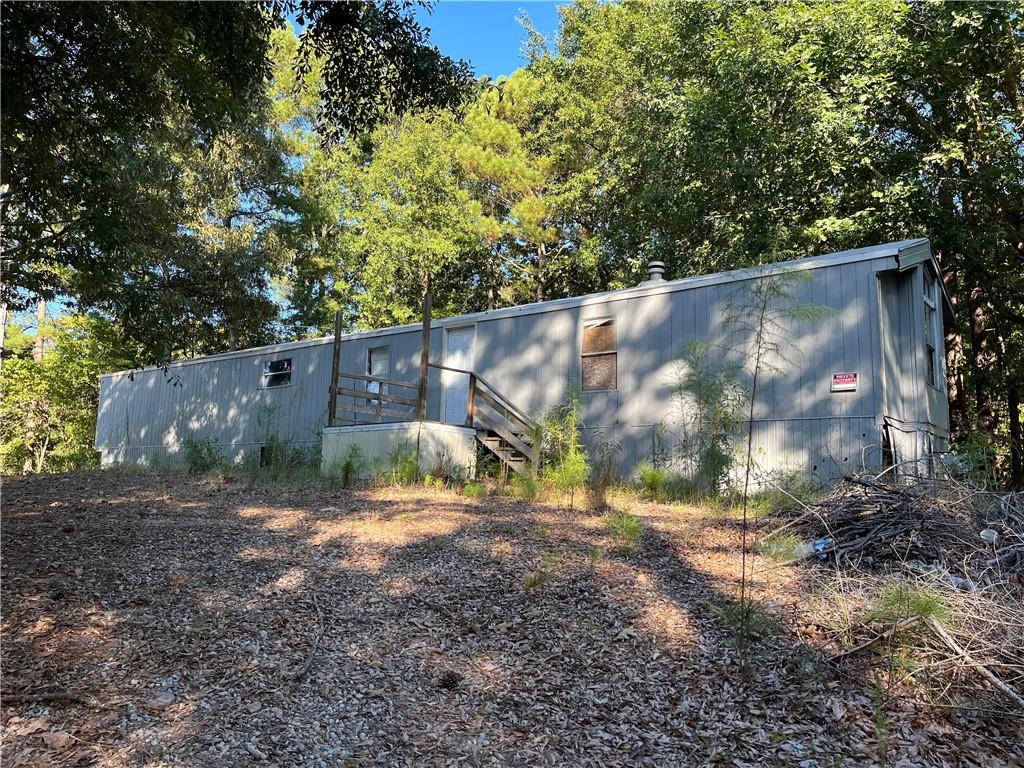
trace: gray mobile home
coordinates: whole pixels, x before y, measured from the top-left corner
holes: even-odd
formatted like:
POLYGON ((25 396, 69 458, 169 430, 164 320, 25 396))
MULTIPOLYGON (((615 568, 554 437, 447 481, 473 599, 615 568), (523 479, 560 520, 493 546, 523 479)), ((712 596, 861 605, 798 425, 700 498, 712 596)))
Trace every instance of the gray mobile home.
POLYGON ((681 362, 695 343, 742 364, 740 376, 749 391, 750 327, 742 311, 763 280, 786 280, 785 300, 796 306, 822 308, 820 313, 775 314, 784 331, 759 382, 754 413, 754 446, 759 465, 768 471, 803 472, 828 480, 849 471, 920 462, 915 471, 932 471, 931 456, 946 450, 949 421, 943 362, 943 320, 951 310, 927 239, 918 239, 710 275, 665 281, 655 266, 648 280, 632 288, 434 320, 429 329, 429 374, 420 390, 423 327, 411 325, 250 349, 102 377, 95 444, 104 464, 145 462, 180 454, 187 439, 214 441, 230 459, 259 449, 270 436, 313 447, 331 432, 383 429, 386 424, 419 422, 464 429, 504 459, 521 460, 528 452, 526 424, 575 392, 580 399, 586 441, 617 444, 616 461, 624 475, 659 451, 688 405, 677 393, 681 362), (417 420, 418 395, 425 401, 425 420, 417 420))

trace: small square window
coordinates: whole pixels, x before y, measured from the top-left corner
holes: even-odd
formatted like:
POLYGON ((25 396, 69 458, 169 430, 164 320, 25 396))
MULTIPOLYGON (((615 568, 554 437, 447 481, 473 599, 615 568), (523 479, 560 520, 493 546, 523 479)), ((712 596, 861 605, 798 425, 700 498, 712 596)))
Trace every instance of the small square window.
POLYGON ((262 388, 272 388, 286 386, 290 384, 292 366, 292 362, 290 358, 280 360, 268 361, 263 363, 262 388))
POLYGON ((610 318, 585 322, 583 330, 581 353, 581 387, 583 391, 617 390, 617 360, 615 320, 610 318))

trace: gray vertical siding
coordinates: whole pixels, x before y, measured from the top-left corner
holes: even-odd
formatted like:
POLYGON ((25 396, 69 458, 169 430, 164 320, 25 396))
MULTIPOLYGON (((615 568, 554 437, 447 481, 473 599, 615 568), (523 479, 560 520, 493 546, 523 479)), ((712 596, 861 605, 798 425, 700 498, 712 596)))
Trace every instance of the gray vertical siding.
POLYGON ((331 368, 330 345, 321 343, 271 352, 258 352, 172 365, 165 369, 151 369, 102 377, 95 443, 104 463, 135 462, 149 458, 177 459, 186 440, 211 440, 218 444, 229 458, 237 458, 242 452, 263 445, 270 434, 296 444, 315 445, 326 422, 327 396, 331 368), (292 374, 289 386, 267 389, 260 387, 264 361, 292 358, 292 374))
MULTIPOLYGON (((744 385, 750 387, 750 334, 725 320, 739 311, 752 321, 753 277, 741 272, 726 279, 699 279, 442 320, 431 330, 431 362, 443 363, 446 328, 475 325, 474 369, 521 409, 539 417, 575 390, 581 398, 586 441, 593 451, 600 440, 619 443, 618 465, 624 475, 651 456, 660 424, 670 443, 686 405, 675 396, 683 358, 691 344, 711 344, 719 361, 747 361, 744 385), (613 391, 581 392, 581 342, 585 321, 605 316, 616 320, 618 387, 613 391)), ((778 354, 770 356, 760 378, 754 413, 754 451, 764 469, 779 472, 801 471, 825 478, 864 467, 880 468, 882 423, 897 422, 918 444, 917 425, 926 424, 940 436, 949 425, 945 394, 924 384, 920 264, 926 263, 927 244, 911 243, 915 263, 898 273, 901 244, 873 250, 861 258, 800 262, 800 276, 787 283, 798 306, 821 308, 823 314, 811 321, 784 320, 778 354), (831 375, 856 370, 860 382, 856 392, 830 392, 831 375)), ((256 350, 135 373, 134 380, 122 374, 102 378, 97 443, 105 462, 134 461, 149 454, 176 454, 186 438, 215 440, 230 456, 262 443, 268 430, 291 441, 314 444, 326 418, 332 343, 324 339, 278 351, 256 350), (258 389, 262 363, 277 356, 293 358, 293 384, 278 390, 258 389)), ((390 378, 415 384, 419 375, 421 329, 410 326, 344 337, 340 370, 365 374, 368 349, 390 346, 390 378)), ((431 370, 427 417, 441 418, 440 371, 431 370)), ((339 420, 351 419, 344 398, 339 404, 339 420)))

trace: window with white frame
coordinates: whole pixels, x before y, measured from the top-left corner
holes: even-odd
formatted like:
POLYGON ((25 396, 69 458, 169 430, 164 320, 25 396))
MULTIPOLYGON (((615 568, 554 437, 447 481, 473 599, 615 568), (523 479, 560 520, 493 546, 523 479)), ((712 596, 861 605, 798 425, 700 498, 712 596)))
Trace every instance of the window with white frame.
POLYGON ((289 385, 291 380, 292 364, 291 358, 287 358, 270 361, 264 361, 261 379, 261 388, 272 388, 285 386, 289 385))
MULTIPOLYGON (((390 347, 384 346, 382 347, 371 348, 367 351, 366 368, 366 374, 373 377, 390 378, 390 347)), ((368 382, 367 390, 374 393, 378 393, 382 391, 380 382, 368 382)), ((383 391, 386 393, 386 387, 383 391)))
POLYGON ((581 387, 583 391, 617 390, 617 354, 615 321, 612 317, 584 321, 581 350, 581 387))
POLYGON ((938 281, 932 271, 926 267, 924 273, 923 333, 925 348, 926 381, 930 386, 941 388, 942 373, 940 353, 941 347, 939 335, 939 286, 938 281))

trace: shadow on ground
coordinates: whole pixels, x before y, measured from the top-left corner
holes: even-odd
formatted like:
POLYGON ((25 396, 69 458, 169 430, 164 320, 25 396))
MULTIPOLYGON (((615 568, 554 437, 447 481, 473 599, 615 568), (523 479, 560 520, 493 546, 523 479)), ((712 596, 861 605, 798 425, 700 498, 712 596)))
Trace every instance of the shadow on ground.
POLYGON ((684 509, 653 506, 633 510, 644 519, 644 533, 635 547, 620 546, 600 514, 494 498, 468 500, 450 493, 407 488, 349 492, 318 487, 247 487, 219 480, 106 472, 9 480, 5 483, 3 529, 4 765, 524 765, 872 765, 887 755, 891 765, 993 764, 943 723, 918 741, 900 738, 916 721, 907 713, 891 732, 872 709, 870 683, 838 680, 786 622, 768 619, 743 655, 737 649, 734 590, 738 568, 735 526, 684 509))

